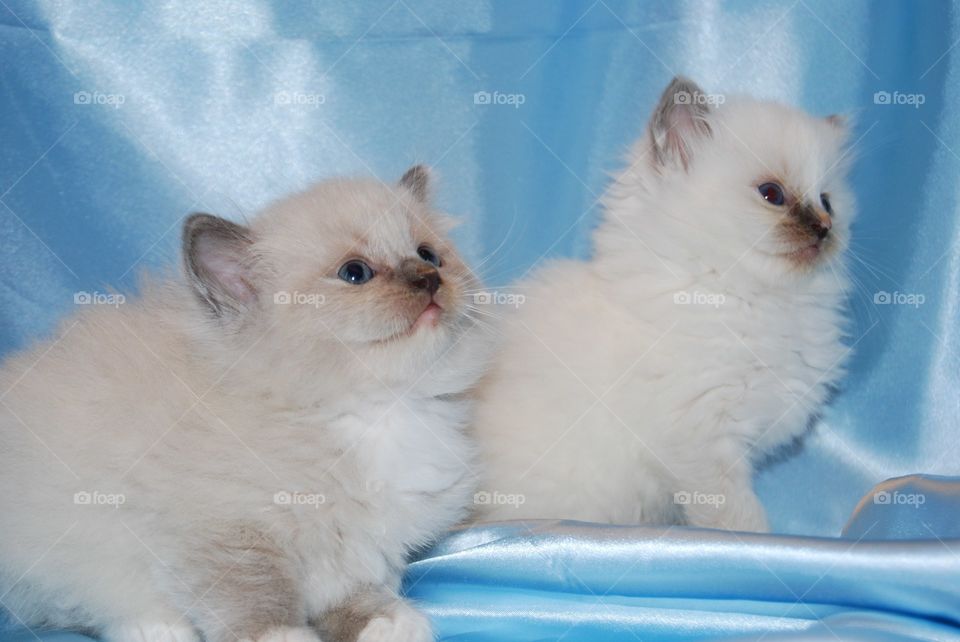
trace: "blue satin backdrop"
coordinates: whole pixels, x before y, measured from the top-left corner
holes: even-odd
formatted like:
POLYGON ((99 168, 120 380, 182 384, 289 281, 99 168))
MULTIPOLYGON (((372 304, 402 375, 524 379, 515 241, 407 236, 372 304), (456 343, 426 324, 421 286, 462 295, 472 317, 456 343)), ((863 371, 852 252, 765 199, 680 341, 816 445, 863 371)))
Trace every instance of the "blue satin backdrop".
MULTIPOLYGON (((640 135, 654 100, 674 73, 688 74, 712 92, 744 92, 797 104, 819 114, 846 112, 856 117, 857 168, 853 179, 861 206, 852 258, 859 289, 851 302, 852 361, 846 383, 801 449, 763 468, 756 483, 779 536, 751 536, 682 529, 611 528, 565 523, 506 524, 457 533, 412 567, 407 587, 429 609, 447 640, 686 640, 738 635, 771 640, 830 639, 860 640, 959 639, 960 605, 960 488, 946 477, 959 475, 960 265, 957 178, 960 174, 960 4, 929 0, 825 0, 628 2, 609 0, 446 3, 438 0, 271 4, 254 0, 112 4, 6 0, 0 1, 0 350, 7 352, 53 332, 56 321, 73 310, 75 293, 135 288, 137 272, 174 264, 181 217, 200 209, 238 218, 324 175, 373 173, 390 180, 416 161, 437 169, 439 205, 465 219, 457 238, 494 286, 516 280, 548 256, 587 256, 598 196, 631 140, 640 135)), ((36 639, 25 631, 3 640, 36 639)), ((80 639, 48 634, 44 640, 80 639)))

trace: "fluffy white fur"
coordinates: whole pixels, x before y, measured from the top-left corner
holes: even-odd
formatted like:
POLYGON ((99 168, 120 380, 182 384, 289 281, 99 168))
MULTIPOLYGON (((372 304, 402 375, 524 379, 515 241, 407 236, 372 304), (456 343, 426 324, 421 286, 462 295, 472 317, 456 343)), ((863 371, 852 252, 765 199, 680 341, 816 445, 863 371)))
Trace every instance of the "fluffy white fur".
POLYGON ((472 493, 474 448, 463 432, 469 411, 466 391, 475 384, 484 362, 484 345, 461 303, 474 280, 442 233, 447 223, 426 203, 427 174, 415 167, 393 188, 371 180, 333 180, 270 207, 246 228, 204 215, 185 225, 186 278, 147 284, 141 298, 116 307, 90 306, 64 323, 57 339, 12 357, 0 372, 0 515, 0 597, 17 619, 29 625, 88 629, 112 642, 182 642, 235 640, 316 642, 320 631, 334 631, 327 639, 418 642, 433 639, 428 620, 399 599, 396 592, 407 554, 463 518, 472 493), (439 288, 433 296, 411 280, 434 269, 417 254, 421 244, 428 244, 442 257, 439 288), (355 257, 365 259, 378 273, 368 284, 354 285, 337 278, 339 265, 355 257), (431 299, 443 307, 438 319, 421 317, 431 299))
POLYGON ((475 423, 487 474, 483 483, 483 518, 564 518, 615 523, 685 523, 698 526, 758 531, 767 529, 765 514, 751 486, 756 460, 802 434, 844 371, 843 308, 847 283, 841 261, 855 204, 845 183, 845 130, 839 118, 817 118, 782 105, 731 97, 718 107, 691 82, 675 78, 655 111, 647 135, 634 145, 628 164, 609 189, 591 261, 555 261, 519 287, 527 301, 504 321, 505 343, 482 387, 475 423), (782 184, 790 203, 777 208, 761 196, 756 187, 770 180, 782 184), (811 219, 833 226, 815 251, 806 226, 811 219), (830 223, 820 194, 828 195, 834 214, 830 223))

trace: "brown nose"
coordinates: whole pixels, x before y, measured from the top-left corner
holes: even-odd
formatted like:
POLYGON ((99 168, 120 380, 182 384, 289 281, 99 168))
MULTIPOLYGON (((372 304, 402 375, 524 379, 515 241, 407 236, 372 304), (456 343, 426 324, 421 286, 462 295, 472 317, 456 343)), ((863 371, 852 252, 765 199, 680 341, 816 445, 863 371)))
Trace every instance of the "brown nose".
POLYGON ((820 240, 823 240, 828 234, 832 226, 832 222, 830 218, 826 213, 818 212, 816 218, 811 223, 811 228, 820 240))
POLYGON ((414 259, 410 258, 403 261, 401 265, 401 273, 404 279, 415 289, 427 291, 431 296, 437 292, 442 282, 439 272, 434 266, 420 259, 414 259))
POLYGON ((807 203, 799 203, 791 209, 790 214, 796 220, 799 225, 807 227, 820 241, 826 238, 832 226, 832 222, 829 214, 807 203))
POLYGON ((822 221, 816 221, 811 224, 811 228, 816 235, 817 235, 818 239, 823 240, 828 234, 831 227, 829 222, 825 223, 822 221))

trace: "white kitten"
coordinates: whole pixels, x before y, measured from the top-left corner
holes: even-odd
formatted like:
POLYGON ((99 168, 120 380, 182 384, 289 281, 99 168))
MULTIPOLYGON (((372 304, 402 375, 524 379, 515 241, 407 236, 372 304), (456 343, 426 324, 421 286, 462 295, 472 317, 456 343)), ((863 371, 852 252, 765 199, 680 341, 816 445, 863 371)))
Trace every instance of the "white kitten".
POLYGON ((474 481, 469 470, 475 450, 462 431, 469 415, 465 392, 480 375, 484 346, 461 301, 475 281, 442 232, 448 223, 429 208, 427 171, 415 166, 395 188, 365 180, 331 180, 273 206, 245 227, 208 215, 193 215, 183 228, 186 278, 147 286, 141 299, 115 307, 93 306, 66 322, 58 340, 13 357, 0 372, 0 485, 0 596, 16 617, 27 624, 88 629, 114 642, 257 641, 341 640, 433 640, 428 620, 396 595, 406 555, 464 517, 474 481))
POLYGON ((675 79, 663 94, 645 137, 634 146, 628 168, 618 175, 605 200, 606 212, 595 236, 595 255, 589 262, 556 261, 521 287, 527 301, 505 324, 505 344, 483 386, 475 423, 488 474, 478 498, 486 518, 544 517, 619 523, 676 523, 744 530, 766 530, 765 514, 750 485, 755 460, 801 434, 842 374, 845 277, 838 260, 847 244, 854 203, 844 180, 846 132, 838 118, 820 119, 784 106, 744 99, 714 100, 688 80, 675 79))

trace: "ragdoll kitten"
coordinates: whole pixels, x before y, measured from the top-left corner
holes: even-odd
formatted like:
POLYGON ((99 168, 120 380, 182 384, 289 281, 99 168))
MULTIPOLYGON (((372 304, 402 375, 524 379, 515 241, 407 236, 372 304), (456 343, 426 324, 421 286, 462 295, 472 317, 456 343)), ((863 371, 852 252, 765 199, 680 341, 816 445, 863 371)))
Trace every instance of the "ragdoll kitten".
POLYGON ((846 246, 854 205, 844 179, 846 130, 838 118, 816 118, 786 106, 746 99, 713 100, 690 81, 678 78, 669 85, 654 112, 647 133, 632 149, 629 167, 619 174, 605 197, 605 214, 594 238, 595 253, 590 261, 556 261, 521 287, 527 302, 504 323, 505 343, 483 383, 475 424, 487 473, 478 496, 482 518, 564 518, 613 523, 671 523, 754 531, 767 529, 765 513, 751 486, 753 463, 803 432, 841 375, 845 353, 842 309, 847 282, 839 260, 846 246))
POLYGON ((207 214, 190 216, 182 230, 186 278, 147 286, 141 299, 113 307, 93 305, 65 323, 60 338, 10 359, 0 373, 0 481, 0 596, 15 618, 29 625, 87 629, 111 642, 258 641, 315 642, 319 640, 432 641, 429 621, 396 594, 407 554, 463 518, 475 484, 469 468, 475 451, 463 430, 469 408, 465 393, 479 378, 484 344, 461 304, 474 279, 444 234, 446 220, 428 206, 428 172, 415 166, 393 187, 371 180, 330 180, 270 207, 246 227, 207 214))

